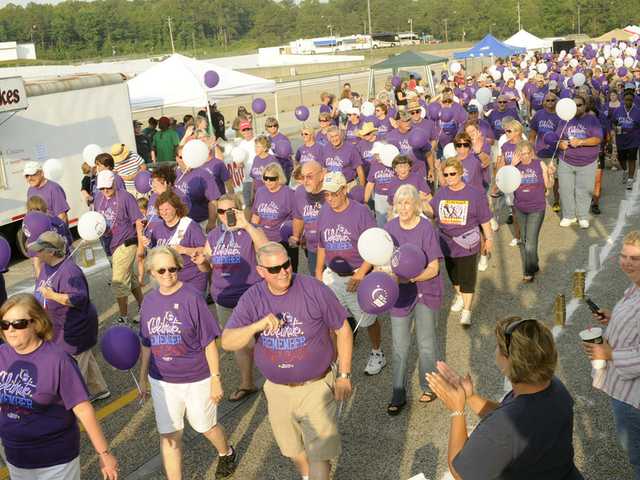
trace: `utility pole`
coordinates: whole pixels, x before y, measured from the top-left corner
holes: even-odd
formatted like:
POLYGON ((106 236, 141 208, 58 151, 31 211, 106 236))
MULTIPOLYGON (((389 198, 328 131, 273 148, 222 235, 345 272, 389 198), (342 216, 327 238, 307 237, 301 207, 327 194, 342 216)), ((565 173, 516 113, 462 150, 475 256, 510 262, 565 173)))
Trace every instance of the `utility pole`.
POLYGON ((410 19, 409 17, 408 22, 410 25, 410 30, 411 38, 413 41, 413 21, 411 17, 410 19))
POLYGON ((167 17, 169 31, 171 44, 172 52, 173 53, 175 53, 174 38, 173 40, 172 26, 171 22, 172 18, 171 17, 167 17))
POLYGON ((448 20, 446 17, 444 20, 444 27, 445 39, 445 43, 448 43, 448 20))
POLYGON ((373 40, 372 36, 373 32, 372 30, 371 11, 371 7, 370 0, 367 0, 368 20, 369 35, 371 36, 370 44, 370 48, 373 48, 373 40))
POLYGON ((580 36, 581 32, 581 19, 580 17, 581 9, 579 1, 577 4, 577 32, 580 36))
POLYGON ((522 28, 521 23, 521 15, 520 4, 520 0, 517 0, 517 14, 518 30, 519 32, 522 28))
POLYGON ((327 27, 330 31, 330 37, 333 37, 333 25, 329 24, 328 26, 327 24, 327 27))

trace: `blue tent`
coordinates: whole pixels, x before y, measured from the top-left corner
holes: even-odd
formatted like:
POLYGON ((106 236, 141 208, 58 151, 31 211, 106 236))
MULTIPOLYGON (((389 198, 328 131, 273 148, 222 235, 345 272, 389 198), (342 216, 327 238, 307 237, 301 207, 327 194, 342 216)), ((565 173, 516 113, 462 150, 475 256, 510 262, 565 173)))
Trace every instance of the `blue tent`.
POLYGON ((506 45, 498 40, 490 34, 488 34, 479 42, 470 49, 462 52, 454 53, 454 59, 462 59, 480 57, 497 57, 502 58, 526 52, 525 48, 514 47, 506 45))

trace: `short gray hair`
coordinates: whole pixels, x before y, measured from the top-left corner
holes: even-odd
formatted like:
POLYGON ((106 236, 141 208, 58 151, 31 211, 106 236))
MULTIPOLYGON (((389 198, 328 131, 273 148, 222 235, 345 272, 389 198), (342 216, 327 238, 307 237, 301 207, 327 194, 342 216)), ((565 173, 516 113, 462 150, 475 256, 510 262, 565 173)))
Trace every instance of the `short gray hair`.
POLYGON ((414 185, 408 184, 404 184, 399 187, 395 193, 393 199, 393 205, 394 213, 398 214, 397 213, 397 205, 399 201, 408 198, 413 200, 414 205, 415 209, 414 213, 417 217, 422 213, 422 209, 420 196, 418 191, 414 185))
POLYGON ((154 270, 154 265, 157 257, 162 255, 169 256, 172 258, 176 266, 181 269, 183 267, 183 263, 182 256, 175 251, 174 249, 167 246, 156 246, 149 252, 145 262, 145 269, 148 271, 154 270))
POLYGON ((261 261, 264 256, 271 256, 280 253, 284 254, 285 256, 289 256, 284 246, 280 243, 271 241, 266 243, 256 250, 256 256, 259 266, 263 263, 261 261))

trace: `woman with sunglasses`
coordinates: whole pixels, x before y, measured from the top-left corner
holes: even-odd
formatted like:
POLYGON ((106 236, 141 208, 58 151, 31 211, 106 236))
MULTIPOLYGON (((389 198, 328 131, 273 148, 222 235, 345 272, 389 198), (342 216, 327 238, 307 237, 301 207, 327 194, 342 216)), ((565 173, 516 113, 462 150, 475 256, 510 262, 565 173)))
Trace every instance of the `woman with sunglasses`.
POLYGON ((462 311, 460 322, 463 326, 471 326, 471 310, 477 277, 477 258, 481 245, 481 229, 485 239, 485 251, 490 254, 493 244, 493 234, 490 223, 491 214, 484 191, 465 184, 463 180, 463 165, 456 157, 445 160, 440 168, 445 182, 428 204, 426 213, 434 218, 439 231, 440 245, 445 258, 445 262, 448 273, 455 290, 455 298, 450 311, 457 312, 462 311))
POLYGON ((325 112, 321 112, 318 118, 319 124, 319 128, 315 135, 315 139, 317 143, 323 147, 329 145, 328 134, 329 129, 333 126, 332 121, 332 117, 330 113, 325 112))
MULTIPOLYGON (((389 206, 393 206, 394 202, 394 198, 397 191, 402 185, 412 185, 418 192, 421 204, 420 203, 421 210, 424 209, 432 197, 431 190, 428 185, 424 176, 418 174, 412 171, 412 161, 410 157, 402 155, 398 155, 392 162, 392 168, 394 172, 394 177, 390 180, 387 193, 387 201, 389 206)), ((388 217, 391 218, 394 212, 393 209, 388 209, 388 217)))
POLYGON ((439 262, 443 257, 436 233, 429 220, 422 216, 422 199, 417 189, 412 185, 405 184, 399 187, 393 198, 393 209, 396 216, 383 227, 393 238, 395 248, 407 244, 412 244, 424 253, 427 261, 419 275, 410 279, 399 278, 400 297, 390 314, 391 320, 393 347, 393 388, 392 397, 387 409, 388 415, 398 415, 406 403, 407 372, 412 323, 415 323, 415 333, 419 356, 419 381, 422 393, 419 402, 428 403, 435 399, 435 395, 427 385, 425 374, 436 369, 437 350, 436 327, 439 310, 442 304, 443 285, 439 267, 439 262))
POLYGON ((293 218, 293 213, 295 202, 295 192, 286 185, 286 179, 282 170, 278 163, 271 163, 265 167, 263 176, 264 186, 257 190, 252 209, 251 223, 262 226, 268 240, 281 243, 287 250, 292 262, 294 272, 297 272, 299 248, 290 246, 288 240, 283 240, 281 230, 285 222, 291 222, 293 218))
MULTIPOLYGON (((227 321, 241 296, 253 285, 260 280, 256 270, 256 250, 268 242, 262 230, 248 222, 242 211, 242 206, 237 196, 225 193, 220 199, 218 205, 218 226, 209 233, 203 250, 191 257, 202 272, 210 272, 210 293, 215 302, 217 316, 221 325, 225 326, 227 321)), ((251 347, 234 352, 240 375, 240 385, 228 399, 232 402, 236 402, 257 391, 253 376, 253 349, 251 347)))
POLYGON ((284 134, 279 131, 279 125, 278 120, 274 117, 268 117, 265 121, 265 128, 267 131, 269 139, 274 148, 275 156, 282 167, 288 183, 293 169, 292 157, 292 146, 290 140, 284 134))
MULTIPOLYGON (((178 279, 206 297, 208 278, 207 274, 199 271, 197 265, 192 262, 191 256, 202 250, 207 240, 199 224, 187 216, 188 210, 186 206, 176 194, 171 191, 166 191, 157 198, 155 206, 161 221, 152 223, 147 227, 143 241, 148 249, 158 246, 167 246, 173 249, 182 256, 183 266, 178 275, 178 279)), ((144 277, 144 266, 141 262, 138 269, 141 284, 144 277)))
POLYGON ((175 186, 176 177, 174 168, 166 164, 155 169, 151 173, 151 186, 152 192, 149 198, 146 214, 147 221, 151 223, 161 221, 156 207, 156 203, 158 196, 165 192, 170 191, 176 194, 189 210, 191 206, 188 196, 175 186))
POLYGON ((198 433, 202 433, 218 452, 217 478, 229 477, 236 470, 236 451, 228 442, 224 431, 217 421, 217 406, 223 398, 223 392, 216 341, 221 332, 216 317, 209 309, 202 295, 178 279, 178 272, 183 268, 182 257, 174 250, 166 246, 158 246, 150 251, 146 261, 147 269, 159 286, 145 295, 140 314, 140 337, 142 345, 139 378, 142 401, 146 400, 150 391, 154 409, 157 428, 160 435, 161 454, 166 475, 169 480, 182 479, 182 441, 185 413, 192 428, 198 433))
POLYGON ((264 185, 262 178, 265 167, 271 163, 278 162, 278 159, 269 152, 272 146, 271 140, 266 136, 260 135, 255 140, 255 151, 256 155, 252 162, 252 166, 250 170, 250 176, 253 183, 254 195, 257 190, 264 185))
POLYGON ((387 133, 391 131, 395 127, 393 127, 389 113, 389 109, 387 105, 383 102, 377 101, 375 106, 374 117, 375 117, 373 121, 374 125, 377 129, 377 139, 381 141, 385 139, 387 133))
POLYGON ((353 107, 347 112, 348 116, 347 122, 345 128, 344 141, 350 143, 355 146, 359 142, 359 138, 358 133, 362 126, 361 116, 359 108, 353 107))
POLYGON ((444 362, 437 362, 438 372, 427 373, 428 384, 451 414, 448 454, 449 469, 454 479, 494 479, 503 478, 559 480, 583 480, 574 463, 573 434, 573 399, 563 383, 554 375, 557 364, 558 355, 552 333, 543 323, 533 319, 524 320, 519 317, 509 317, 498 321, 495 328, 496 346, 495 360, 500 372, 511 381, 512 389, 499 403, 479 396, 470 375, 461 377, 444 362), (465 409, 467 405, 480 418, 480 422, 469 436, 467 432, 465 409))
POLYGON ((11 479, 53 479, 80 480, 80 435, 78 420, 84 428, 96 452, 103 477, 110 480, 118 480, 118 464, 109 447, 88 397, 86 388, 76 362, 60 347, 52 343, 53 327, 45 311, 31 294, 18 294, 9 298, 0 308, 0 335, 5 344, 0 345, 0 376, 3 380, 0 390, 0 433, 11 479))
POLYGON ((593 317, 606 327, 603 336, 604 341, 600 344, 582 343, 585 351, 591 360, 606 360, 606 368, 593 371, 593 387, 606 393, 610 398, 619 443, 629 458, 634 474, 634 480, 640 480, 640 383, 640 357, 638 353, 638 339, 640 335, 637 312, 640 307, 640 231, 634 230, 625 235, 619 258, 620 269, 626 274, 631 283, 612 311, 600 309, 593 317))
MULTIPOLYGON (((519 121, 512 119, 506 119, 503 123, 506 141, 501 145, 499 154, 496 163, 496 173, 504 166, 511 165, 517 145, 526 140, 523 137, 523 126, 519 121)), ((510 208, 510 212, 506 224, 514 224, 514 236, 509 245, 515 247, 521 243, 519 226, 513 215, 513 208, 510 208)), ((512 205, 512 195, 507 195, 507 205, 512 205)), ((494 212, 495 216, 499 216, 499 210, 494 212)), ((494 191, 497 193, 497 184, 494 191)))
MULTIPOLYGON (((556 131, 561 120, 555 111, 555 108, 558 98, 553 92, 548 92, 543 101, 544 108, 536 112, 529 124, 530 129, 528 136, 528 141, 535 145, 535 153, 537 157, 544 160, 548 163, 553 162, 552 158, 557 149, 557 144, 547 144, 544 138, 545 134, 556 131)), ((554 212, 559 210, 559 202, 557 186, 554 182, 554 193, 556 197, 554 203, 554 212), (557 202, 557 210, 555 208, 557 202)))
POLYGON ((538 252, 538 240, 545 214, 546 204, 545 196, 547 191, 551 189, 554 183, 555 165, 552 161, 548 166, 536 157, 532 144, 527 141, 519 143, 511 164, 521 172, 521 184, 514 193, 514 203, 513 210, 517 223, 521 228, 522 242, 520 248, 523 271, 523 283, 531 283, 534 279, 535 274, 539 271, 538 252))
POLYGON ((322 146, 316 141, 314 128, 304 126, 301 131, 301 136, 303 142, 297 150, 295 156, 295 163, 297 167, 303 163, 310 161, 315 161, 319 163, 322 161, 322 146))

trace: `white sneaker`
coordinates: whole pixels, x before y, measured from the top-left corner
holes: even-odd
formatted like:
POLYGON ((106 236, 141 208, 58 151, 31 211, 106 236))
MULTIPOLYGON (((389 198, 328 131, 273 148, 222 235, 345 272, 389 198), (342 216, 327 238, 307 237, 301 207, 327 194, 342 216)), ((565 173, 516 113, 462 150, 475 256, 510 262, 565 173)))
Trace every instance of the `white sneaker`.
POLYGON ((471 324, 471 311, 469 310, 462 310, 462 313, 460 319, 460 324, 463 326, 470 326, 471 324))
POLYGON ((628 178, 626 184, 626 189, 628 190, 632 190, 633 188, 634 178, 628 178))
POLYGON ((454 301, 451 306, 450 310, 453 312, 457 312, 461 311, 464 307, 464 303, 463 299, 461 295, 456 295, 456 297, 454 301))
POLYGON ((590 223, 589 220, 584 219, 580 219, 582 220, 579 220, 579 224, 580 228, 584 229, 588 229, 590 227, 590 223))
POLYGON ((518 246, 521 242, 520 239, 514 238, 513 238, 509 244, 509 246, 514 247, 518 246))
POLYGON ((480 255, 480 260, 478 264, 478 271, 483 272, 487 270, 488 268, 488 256, 484 255, 480 255))
POLYGON ((496 219, 495 218, 491 218, 490 221, 490 225, 492 230, 494 231, 498 231, 499 229, 499 225, 496 219))
POLYGON ((628 172, 627 170, 623 170, 622 175, 622 183, 624 184, 628 181, 629 175, 628 177, 628 172))
POLYGON ((572 219, 566 218, 562 218, 559 225, 561 226, 559 227, 568 227, 576 223, 577 219, 575 218, 570 218, 572 219))
POLYGON ((380 373, 382 369, 386 366, 387 362, 383 352, 377 353, 371 351, 368 360, 367 364, 365 368, 364 373, 368 375, 376 375, 380 373))

